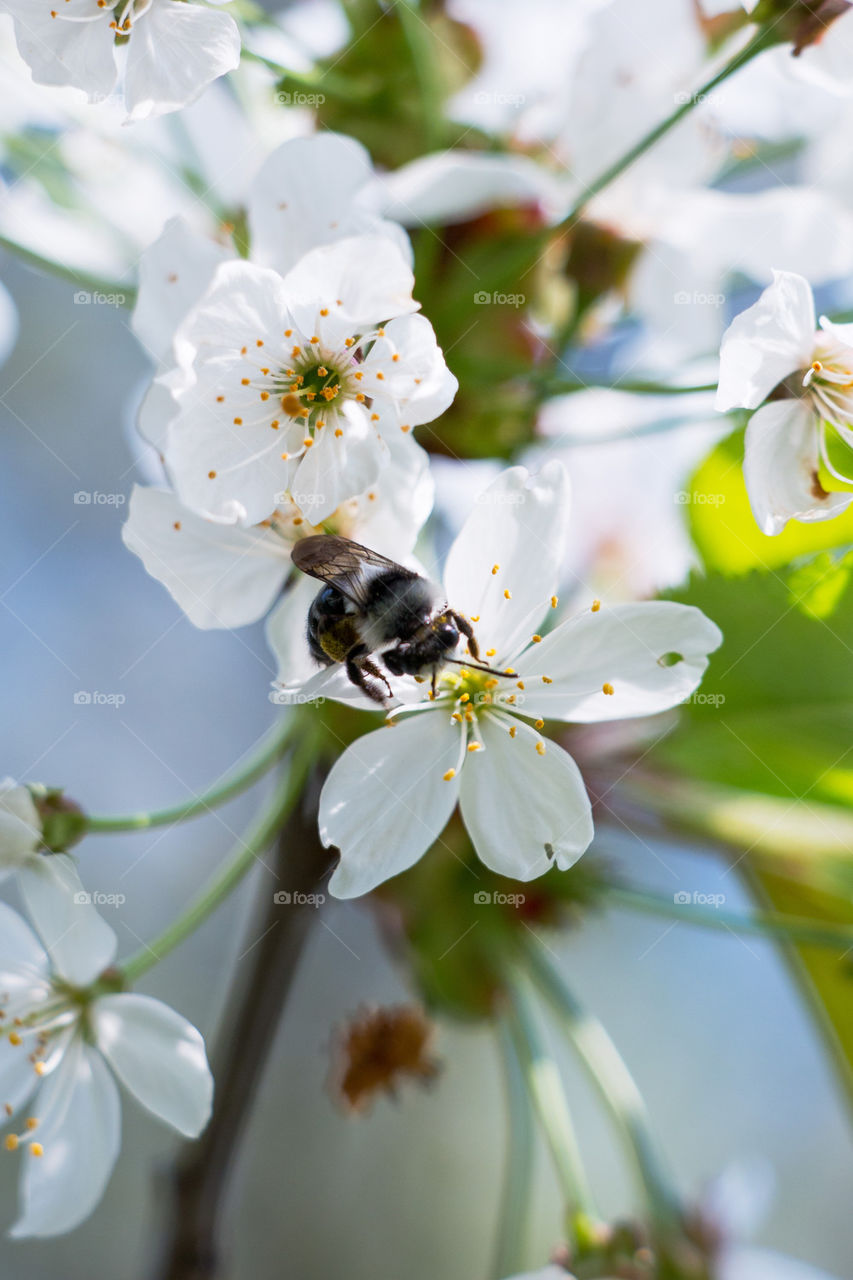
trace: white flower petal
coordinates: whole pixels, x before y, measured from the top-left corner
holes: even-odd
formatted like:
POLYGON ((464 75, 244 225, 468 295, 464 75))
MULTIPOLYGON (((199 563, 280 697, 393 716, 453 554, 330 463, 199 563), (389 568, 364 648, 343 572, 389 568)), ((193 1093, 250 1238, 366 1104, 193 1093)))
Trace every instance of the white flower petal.
POLYGON ((850 494, 834 493, 821 497, 823 491, 818 482, 819 446, 817 417, 807 404, 798 400, 782 400, 763 405, 751 417, 746 430, 744 456, 744 478, 755 519, 763 533, 771 537, 782 532, 788 520, 817 521, 834 517, 851 502, 850 494))
POLYGON ((232 17, 200 5, 176 3, 172 0, 153 0, 151 7, 135 24, 129 44, 125 82, 125 98, 130 120, 139 120, 182 108, 197 98, 209 83, 239 65, 241 49, 240 33, 232 17))
POLYGON ((266 614, 282 587, 290 567, 289 547, 272 529, 261 527, 249 529, 208 520, 190 511, 168 490, 135 486, 130 498, 128 518, 121 532, 125 545, 141 558, 148 572, 162 583, 194 624, 202 629, 239 627, 250 624, 266 614))
POLYGON ((419 305, 411 298, 414 280, 410 265, 395 242, 383 236, 358 236, 343 239, 331 245, 323 245, 306 253, 284 279, 286 296, 297 326, 307 334, 317 333, 331 344, 340 343, 349 334, 368 330, 384 321, 416 311, 419 305), (324 322, 319 313, 324 309, 331 312, 324 322))
POLYGON ((550 462, 533 478, 523 467, 507 468, 480 497, 449 552, 444 581, 450 606, 471 618, 480 618, 473 625, 482 655, 489 647, 498 650, 497 663, 510 661, 518 649, 535 631, 547 609, 556 585, 569 517, 569 479, 561 462, 550 462))
POLYGON ((19 867, 41 843, 42 837, 41 823, 28 787, 18 784, 11 778, 0 779, 0 877, 7 869, 19 867))
POLYGON ((208 1121, 212 1106, 213 1080, 207 1060, 203 1037, 193 1025, 164 1003, 147 996, 130 993, 103 996, 94 1002, 91 1009, 91 1021, 97 1045, 120 1080, 146 1109, 189 1138, 197 1137, 208 1121))
POLYGON ((538 735, 517 724, 517 737, 509 736, 514 720, 506 715, 483 716, 478 720, 477 735, 486 749, 472 753, 465 762, 460 789, 460 810, 480 860, 497 873, 524 881, 538 877, 555 865, 567 870, 585 852, 594 836, 590 803, 580 771, 571 756, 554 742, 544 741, 544 755, 536 750, 538 735))
POLYGON ((132 330, 153 359, 160 362, 169 354, 174 334, 190 309, 198 303, 211 284, 217 267, 232 256, 225 247, 201 235, 182 216, 169 219, 160 235, 142 254, 139 265, 138 295, 131 322, 132 330))
POLYGON ((491 210, 522 205, 544 206, 547 216, 558 218, 567 207, 566 187, 544 168, 526 156, 468 152, 453 150, 424 156, 377 180, 376 190, 370 193, 375 205, 388 217, 410 226, 440 223, 446 225, 468 220, 491 210))
POLYGON ((384 336, 377 340, 363 363, 364 382, 369 394, 380 403, 393 402, 397 423, 414 426, 432 421, 446 410, 452 402, 458 387, 457 380, 447 367, 430 322, 423 315, 411 315, 394 319, 384 326, 384 336))
POLYGON ((54 18, 50 3, 35 3, 31 0, 4 0, 2 9, 13 16, 19 51, 31 69, 36 83, 48 85, 72 85, 86 91, 91 101, 98 101, 109 95, 117 80, 114 33, 109 24, 109 16, 100 9, 96 0, 63 0, 63 19, 54 18))
POLYGON ((285 273, 307 252, 319 245, 330 243, 356 230, 352 223, 353 203, 357 194, 372 175, 372 165, 366 149, 354 139, 336 133, 321 133, 316 135, 288 140, 269 156, 252 182, 247 209, 253 260, 285 273))
POLYGON ((315 437, 313 446, 305 451, 296 468, 290 488, 293 501, 313 523, 319 524, 333 514, 343 502, 366 491, 377 481, 381 470, 388 460, 388 451, 361 405, 348 401, 315 437))
POLYGON ((596 612, 588 611, 564 622, 540 643, 532 645, 514 664, 525 684, 523 714, 583 723, 651 715, 677 705, 696 689, 708 664, 708 656, 723 640, 719 628, 698 609, 666 600, 602 607, 596 612), (603 693, 605 683, 614 690, 612 694, 603 693))
POLYGON ((834 1280, 829 1274, 810 1265, 769 1250, 735 1247, 724 1250, 718 1262, 716 1274, 718 1280, 834 1280))
POLYGON ((121 1121, 118 1088, 99 1054, 78 1038, 72 1042, 57 1070, 46 1080, 37 1097, 32 1113, 39 1122, 35 1134, 45 1153, 37 1158, 25 1149, 20 1154, 24 1164, 21 1189, 22 1213, 9 1233, 14 1238, 58 1235, 73 1229, 90 1214, 101 1198, 119 1153, 121 1121))
POLYGON ((18 874, 18 885, 29 914, 57 972, 73 985, 87 986, 113 961, 117 945, 115 933, 93 906, 81 883, 74 860, 67 853, 33 857, 18 874))
POLYGON ((11 982, 16 989, 24 985, 40 984, 46 977, 49 971, 49 961, 44 949, 33 931, 20 915, 5 903, 0 902, 0 990, 7 991, 11 982))
POLYGON ((341 861, 330 882, 330 892, 342 899, 361 895, 413 865, 440 835, 455 806, 459 789, 458 778, 444 779, 444 773, 459 766, 461 732, 446 713, 438 710, 408 717, 392 727, 387 726, 362 736, 349 746, 331 770, 321 793, 319 819, 321 841, 326 846, 335 845, 341 850, 341 861))
POLYGON ((816 325, 811 287, 803 277, 792 272, 774 271, 774 279, 755 304, 735 317, 722 338, 716 409, 724 411, 737 407, 756 408, 787 375, 811 364, 816 325))

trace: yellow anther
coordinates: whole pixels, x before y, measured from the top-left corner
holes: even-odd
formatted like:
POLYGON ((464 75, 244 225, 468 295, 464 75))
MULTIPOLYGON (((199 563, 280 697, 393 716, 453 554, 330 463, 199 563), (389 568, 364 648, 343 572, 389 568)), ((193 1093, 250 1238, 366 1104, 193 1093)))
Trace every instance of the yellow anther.
POLYGON ((494 577, 499 571, 500 566, 498 564, 494 564, 491 570, 491 573, 494 577))
POLYGON ((30 1151, 34 1157, 41 1157, 44 1153, 44 1149, 41 1143, 34 1142, 30 1144, 30 1151))
POLYGON ((540 731, 544 726, 544 720, 540 719, 535 721, 535 728, 540 731))
POLYGON ((8 1151, 16 1151, 20 1142, 16 1134, 9 1134, 5 1136, 4 1143, 5 1149, 8 1151))
POLYGON ((596 599, 592 602, 591 611, 593 612, 597 612, 601 609, 601 604, 600 600, 596 599))
POLYGON ((36 1117, 28 1117, 25 1123, 26 1130, 32 1131, 37 1128, 39 1122, 36 1117))
POLYGON ((482 743, 474 741, 476 742, 469 743, 467 747, 468 752, 472 753, 482 749, 482 743))
POLYGON ((543 683, 548 684, 554 683, 552 679, 544 675, 541 678, 543 683))
POLYGON ((455 768, 451 768, 443 774, 443 780, 448 781, 452 780, 456 776, 456 772, 455 768))
POLYGON ((16 1032, 11 1032, 9 1035, 9 1042, 14 1046, 19 1046, 22 1042, 21 1036, 16 1032))
POLYGON ((602 686, 602 692, 606 695, 614 695, 614 689, 613 685, 606 681, 602 686))
POLYGON ((465 703, 470 701, 470 695, 466 692, 460 696, 460 702, 465 703))
POLYGON ((552 595, 550 602, 552 608, 556 608, 558 604, 558 598, 556 595, 552 595))
POLYGON ((517 680, 517 686, 520 690, 524 690, 525 689, 525 685, 523 681, 519 680, 518 682, 517 680))
POLYGON ((46 1071, 46 1067, 43 1061, 36 1061, 34 1064, 34 1069, 36 1074, 40 1076, 44 1075, 46 1071))
POLYGON ((241 385, 245 386, 249 386, 250 384, 250 379, 244 377, 241 381, 241 385))
POLYGON ((541 634, 535 633, 532 637, 532 642, 537 643, 541 642, 542 638, 541 634))
POLYGON ((511 726, 509 729, 509 736, 512 738, 516 738, 517 730, 516 726, 511 726))
POLYGON ((508 589, 505 589, 503 593, 505 599, 509 600, 512 598, 511 593, 508 589))
POLYGON ((337 438, 341 438, 344 434, 342 429, 340 428, 336 428, 335 433, 335 437, 337 438))
POLYGON ((544 756, 546 749, 545 744, 541 741, 537 742, 535 747, 536 751, 540 756, 544 756))
POLYGON ((496 655, 496 649, 492 648, 486 650, 486 657, 492 657, 496 655))

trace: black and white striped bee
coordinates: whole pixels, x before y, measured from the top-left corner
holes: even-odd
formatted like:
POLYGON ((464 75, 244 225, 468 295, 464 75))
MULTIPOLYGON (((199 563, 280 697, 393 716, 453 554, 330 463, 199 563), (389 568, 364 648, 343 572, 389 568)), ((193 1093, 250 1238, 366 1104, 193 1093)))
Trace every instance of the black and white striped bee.
POLYGON ((316 535, 297 542, 291 551, 295 567, 326 584, 313 601, 308 614, 307 639, 313 658, 324 667, 343 662, 350 681, 380 705, 393 696, 386 676, 374 660, 377 655, 390 674, 430 677, 435 695, 437 675, 447 661, 465 665, 451 656, 463 635, 467 640, 468 652, 476 662, 480 655, 470 622, 442 601, 440 589, 422 576, 353 541, 338 536, 316 535))

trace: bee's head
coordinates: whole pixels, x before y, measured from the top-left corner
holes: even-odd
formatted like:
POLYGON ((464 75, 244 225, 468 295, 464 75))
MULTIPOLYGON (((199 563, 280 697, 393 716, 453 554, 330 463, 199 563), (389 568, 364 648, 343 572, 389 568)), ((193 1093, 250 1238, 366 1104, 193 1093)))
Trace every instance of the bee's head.
POLYGON ((433 630, 442 646, 448 650, 454 649, 459 641, 459 631, 447 618, 439 618, 435 624, 433 630))

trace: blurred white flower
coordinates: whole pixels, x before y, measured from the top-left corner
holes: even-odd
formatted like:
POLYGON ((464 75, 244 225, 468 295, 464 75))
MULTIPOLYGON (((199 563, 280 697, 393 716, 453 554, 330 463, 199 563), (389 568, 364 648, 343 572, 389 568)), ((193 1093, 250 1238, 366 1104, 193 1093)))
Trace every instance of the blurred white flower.
MULTIPOLYGON (((202 5, 171 0, 65 0, 54 9, 48 0, 0 0, 0 11, 13 17, 18 47, 38 84, 69 85, 86 91, 90 102, 101 102, 113 94, 122 66, 124 99, 131 121, 180 109, 195 99, 210 82, 239 65, 241 45, 239 30, 232 17, 202 5)), ((221 5, 229 0, 212 0, 221 5)))
POLYGON ((16 1237, 57 1235, 71 1230, 88 1216, 101 1198, 120 1149, 120 1103, 113 1073, 145 1108, 189 1138, 199 1135, 210 1114, 213 1085, 201 1034, 188 1022, 160 1001, 145 996, 104 991, 92 986, 113 958, 117 939, 103 920, 96 930, 89 923, 63 944, 61 961, 57 946, 64 924, 43 900, 30 904, 34 922, 47 952, 22 918, 5 904, 0 904, 0 1002, 3 1014, 0 1038, 0 1104, 11 1127, 5 1138, 5 1150, 21 1153, 21 1214, 10 1233, 16 1237))
MULTIPOLYGON (((472 622, 484 661, 505 675, 490 674, 472 663, 443 671, 435 701, 426 686, 400 680, 393 687, 407 703, 391 712, 393 723, 357 739, 334 764, 320 800, 320 839, 342 851, 330 887, 339 898, 360 895, 413 864, 440 835, 457 802, 480 859, 498 873, 528 881, 555 866, 568 869, 588 847, 593 835, 590 805, 580 772, 567 751, 540 736, 546 719, 584 723, 648 715, 673 707, 694 691, 721 636, 717 628, 697 610, 665 601, 603 608, 598 603, 543 636, 533 630, 557 604, 554 593, 569 510, 568 478, 560 463, 550 463, 532 480, 524 468, 510 468, 483 494, 450 551, 443 581, 447 600, 472 622)), ((339 674, 324 672, 302 686, 301 696, 337 695, 339 674)))
POLYGON ((754 305, 738 315, 723 335, 716 407, 723 411, 738 407, 754 410, 746 431, 744 473, 753 513, 762 531, 769 536, 780 533, 788 520, 817 521, 837 515, 853 499, 853 325, 835 325, 823 316, 817 328, 812 291, 807 281, 796 273, 776 271, 773 282, 754 305))
MULTIPOLYGON (((206 519, 183 506, 169 489, 135 486, 122 536, 126 546, 141 558, 148 572, 162 583, 194 624, 204 629, 244 626, 264 616, 280 592, 290 571, 290 551, 296 540, 320 532, 331 532, 363 542, 382 553, 399 556, 408 554, 432 507, 433 486, 427 453, 413 443, 391 459, 371 490, 347 501, 318 526, 311 524, 311 507, 306 501, 307 519, 296 502, 284 496, 272 515, 253 528, 206 519)), ((296 625, 304 627, 304 617, 296 625)))

